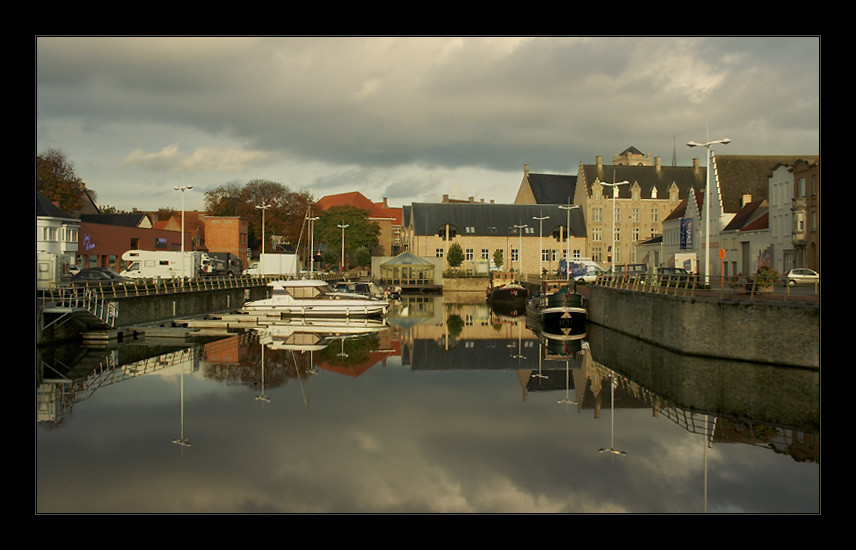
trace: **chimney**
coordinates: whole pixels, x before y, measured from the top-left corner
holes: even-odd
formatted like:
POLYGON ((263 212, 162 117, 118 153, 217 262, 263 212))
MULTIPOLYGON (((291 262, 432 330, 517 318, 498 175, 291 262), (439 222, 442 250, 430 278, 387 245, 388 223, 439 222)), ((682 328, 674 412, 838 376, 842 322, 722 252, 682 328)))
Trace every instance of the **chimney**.
POLYGON ((752 202, 752 195, 750 194, 743 194, 742 197, 742 205, 740 206, 745 206, 750 203, 752 202))
POLYGON ((699 174, 700 173, 699 164, 699 159, 697 158, 693 158, 693 169, 695 174, 699 174))
POLYGON ((529 164, 524 164, 524 177, 527 178, 528 178, 529 174, 529 164))
POLYGON ((655 169, 658 174, 661 172, 661 158, 656 156, 654 160, 655 164, 655 169))
POLYGON ((603 161, 602 156, 598 155, 597 157, 596 155, 596 160, 597 172, 601 174, 603 167, 603 161))

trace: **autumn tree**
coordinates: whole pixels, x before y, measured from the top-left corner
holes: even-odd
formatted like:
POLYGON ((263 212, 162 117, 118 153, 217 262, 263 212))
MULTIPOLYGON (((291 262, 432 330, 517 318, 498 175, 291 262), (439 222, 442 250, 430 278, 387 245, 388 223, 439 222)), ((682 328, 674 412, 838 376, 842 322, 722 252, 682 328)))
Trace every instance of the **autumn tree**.
POLYGON ((239 216, 249 219, 249 247, 261 249, 262 229, 262 207, 264 207, 264 230, 266 238, 272 235, 282 236, 284 241, 297 246, 306 214, 315 199, 306 191, 293 191, 283 184, 267 180, 255 179, 244 185, 234 182, 225 184, 205 193, 204 201, 206 212, 214 216, 239 216))
POLYGON ((61 210, 71 213, 79 210, 79 205, 85 188, 82 179, 76 175, 73 164, 62 151, 55 149, 50 149, 45 152, 37 155, 37 164, 36 179, 37 191, 47 199, 56 202, 61 210))

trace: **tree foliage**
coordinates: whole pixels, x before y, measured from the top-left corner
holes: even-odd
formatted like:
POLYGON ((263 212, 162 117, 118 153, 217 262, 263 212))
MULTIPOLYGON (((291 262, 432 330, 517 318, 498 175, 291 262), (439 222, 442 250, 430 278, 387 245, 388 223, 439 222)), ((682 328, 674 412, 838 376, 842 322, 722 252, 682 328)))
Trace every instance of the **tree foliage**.
POLYGON ((305 191, 293 191, 283 184, 267 180, 255 179, 244 185, 234 182, 225 184, 205 193, 204 202, 207 213, 213 216, 239 216, 249 219, 249 247, 260 249, 262 234, 262 210, 264 210, 264 228, 265 236, 278 235, 293 246, 297 246, 306 214, 314 201, 312 195, 305 191))
POLYGON ((55 149, 50 149, 45 152, 37 155, 36 179, 37 191, 47 199, 58 203, 60 209, 66 212, 76 212, 79 208, 80 200, 84 192, 84 185, 82 179, 76 175, 73 164, 62 151, 55 149))
POLYGON ((493 260, 496 268, 501 268, 504 262, 504 257, 502 249, 496 249, 493 254, 493 260))
POLYGON ((455 268, 459 267, 462 263, 464 259, 464 254, 460 244, 456 243, 452 243, 449 247, 447 254, 447 261, 450 267, 455 268))
POLYGON ((380 230, 378 224, 368 219, 368 212, 353 206, 345 205, 332 207, 318 214, 319 219, 314 223, 314 240, 316 244, 323 243, 331 254, 324 257, 333 257, 332 251, 340 251, 337 257, 341 257, 342 239, 342 229, 339 225, 347 225, 344 231, 344 245, 346 256, 349 251, 365 246, 369 251, 378 245, 380 230))

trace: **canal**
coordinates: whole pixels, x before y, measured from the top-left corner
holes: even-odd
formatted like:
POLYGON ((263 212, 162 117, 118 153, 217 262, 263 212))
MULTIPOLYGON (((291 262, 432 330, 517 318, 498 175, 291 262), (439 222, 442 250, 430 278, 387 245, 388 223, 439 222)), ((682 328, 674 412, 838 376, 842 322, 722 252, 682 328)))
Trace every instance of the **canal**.
POLYGON ((159 337, 86 350, 78 346, 40 349, 37 361, 36 512, 45 514, 112 513, 774 513, 809 514, 820 513, 819 374, 817 370, 683 358, 591 325, 583 340, 546 341, 526 326, 525 317, 499 316, 482 303, 453 303, 440 297, 405 298, 380 326, 308 327, 287 324, 262 330, 220 331, 209 327, 188 338, 159 337))

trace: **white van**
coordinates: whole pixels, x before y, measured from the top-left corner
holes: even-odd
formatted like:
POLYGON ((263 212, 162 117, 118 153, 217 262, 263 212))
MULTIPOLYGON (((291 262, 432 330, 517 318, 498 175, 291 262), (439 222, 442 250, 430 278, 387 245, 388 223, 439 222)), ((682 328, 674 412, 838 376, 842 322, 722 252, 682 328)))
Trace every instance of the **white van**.
POLYGON ((595 281, 599 274, 607 272, 595 262, 590 260, 575 260, 570 262, 570 267, 571 277, 576 281, 590 283, 595 281))
POLYGON ((119 274, 123 277, 134 278, 180 278, 184 277, 193 278, 203 275, 203 261, 208 260, 208 256, 201 252, 183 252, 129 250, 122 255, 122 260, 129 263, 128 267, 119 274))

